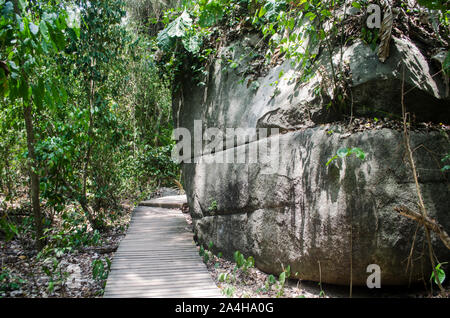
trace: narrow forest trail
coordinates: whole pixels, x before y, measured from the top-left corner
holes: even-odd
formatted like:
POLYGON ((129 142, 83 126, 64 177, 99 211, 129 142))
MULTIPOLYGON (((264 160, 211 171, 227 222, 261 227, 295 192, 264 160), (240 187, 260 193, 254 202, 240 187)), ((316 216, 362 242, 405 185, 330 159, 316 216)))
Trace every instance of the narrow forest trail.
POLYGON ((185 219, 180 210, 186 199, 185 195, 161 198, 143 202, 134 209, 129 229, 126 236, 121 243, 113 259, 105 290, 104 297, 159 297, 184 298, 207 297, 221 297, 220 291, 213 281, 197 251, 192 234, 185 219))

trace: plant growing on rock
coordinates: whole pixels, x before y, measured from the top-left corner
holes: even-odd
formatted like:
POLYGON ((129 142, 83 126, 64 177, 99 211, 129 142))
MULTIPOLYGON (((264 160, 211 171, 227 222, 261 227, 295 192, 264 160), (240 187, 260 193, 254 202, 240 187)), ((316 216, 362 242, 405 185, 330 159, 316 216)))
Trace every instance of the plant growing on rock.
POLYGON ((213 212, 217 211, 218 207, 217 206, 217 202, 218 201, 215 200, 211 201, 209 208, 208 206, 208 211, 212 213, 213 212))
POLYGON ((234 254, 234 259, 236 263, 236 269, 243 269, 241 270, 245 273, 249 268, 253 268, 255 264, 255 261, 253 257, 251 256, 250 256, 246 259, 243 254, 239 251, 236 251, 234 254))
POLYGON ((336 155, 335 155, 327 161, 326 165, 327 167, 330 163, 339 158, 344 158, 350 156, 351 154, 355 154, 356 157, 362 160, 364 160, 366 156, 365 152, 361 149, 357 147, 353 148, 341 148, 338 150, 336 155))

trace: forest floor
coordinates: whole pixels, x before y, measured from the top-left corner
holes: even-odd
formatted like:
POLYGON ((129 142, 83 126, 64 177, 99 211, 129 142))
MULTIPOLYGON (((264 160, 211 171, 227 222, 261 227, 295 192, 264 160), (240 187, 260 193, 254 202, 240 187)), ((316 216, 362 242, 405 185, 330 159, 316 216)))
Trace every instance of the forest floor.
POLYGON ((107 276, 109 264, 121 240, 125 235, 130 219, 132 206, 125 203, 114 213, 115 217, 108 225, 107 230, 103 232, 93 231, 82 221, 73 219, 75 207, 68 208, 67 213, 72 215, 66 218, 59 214, 55 214, 52 218, 52 230, 47 233, 47 246, 39 253, 33 248, 32 241, 30 218, 25 197, 7 207, 7 215, 10 220, 15 219, 17 233, 13 239, 7 241, 5 237, 0 237, 0 298, 6 297, 23 298, 83 298, 102 297, 107 276))
MULTIPOLYGON (((263 272, 256 268, 250 268, 245 271, 241 269, 236 269, 236 263, 220 258, 216 256, 212 256, 208 262, 207 267, 213 279, 224 295, 228 297, 245 298, 349 298, 349 286, 340 286, 325 284, 320 285, 318 282, 305 281, 290 279, 282 286, 278 280, 278 276, 274 276, 275 280, 270 283, 269 274, 263 272), (227 279, 223 282, 223 274, 227 275, 227 279)), ((432 293, 423 286, 418 285, 410 288, 398 287, 375 289, 371 289, 364 287, 353 287, 352 298, 450 298, 450 290, 447 285, 445 294, 443 296, 436 287, 432 293)))

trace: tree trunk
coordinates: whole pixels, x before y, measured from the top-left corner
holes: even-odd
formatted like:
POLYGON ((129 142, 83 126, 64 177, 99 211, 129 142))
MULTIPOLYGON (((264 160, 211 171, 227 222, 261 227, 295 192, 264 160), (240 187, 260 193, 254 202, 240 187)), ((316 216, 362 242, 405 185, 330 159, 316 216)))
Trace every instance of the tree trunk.
POLYGON ((25 105, 24 108, 24 116, 26 127, 27 142, 28 154, 28 168, 30 177, 31 189, 31 198, 32 208, 36 230, 36 245, 37 249, 41 250, 44 245, 44 241, 42 240, 43 234, 43 219, 40 207, 39 189, 40 185, 39 177, 37 173, 37 167, 34 142, 34 135, 32 117, 32 110, 31 105, 25 105))

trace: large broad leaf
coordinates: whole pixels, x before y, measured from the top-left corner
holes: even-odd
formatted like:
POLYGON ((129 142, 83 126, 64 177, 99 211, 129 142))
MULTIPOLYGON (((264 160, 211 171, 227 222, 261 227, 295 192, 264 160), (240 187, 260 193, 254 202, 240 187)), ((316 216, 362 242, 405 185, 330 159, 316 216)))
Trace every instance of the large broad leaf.
POLYGON ((187 30, 191 28, 192 24, 192 20, 189 15, 185 10, 179 17, 172 22, 163 30, 158 34, 157 38, 157 42, 159 47, 164 50, 169 50, 173 46, 174 42, 177 38, 181 38, 185 36, 187 30))
POLYGON ((54 45, 58 52, 64 49, 66 44, 64 34, 59 29, 51 27, 50 23, 46 25, 50 28, 49 29, 50 38, 54 45))
POLYGON ((29 86, 26 80, 22 78, 19 85, 19 97, 22 97, 24 101, 28 101, 29 95, 29 86))
POLYGON ((49 38, 48 28, 45 21, 41 21, 39 25, 39 28, 40 32, 44 38, 48 40, 49 38))
POLYGON ((33 101, 38 108, 42 108, 43 104, 45 89, 44 83, 42 79, 39 79, 39 82, 35 85, 32 86, 32 91, 33 101))

